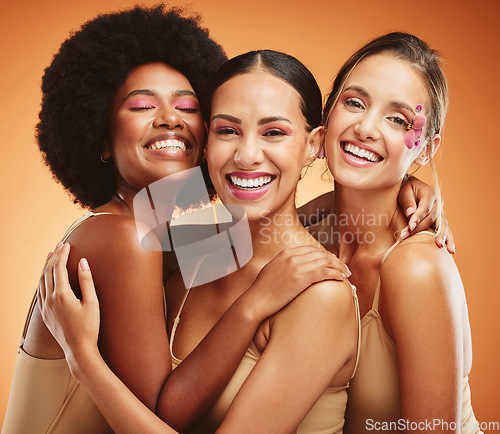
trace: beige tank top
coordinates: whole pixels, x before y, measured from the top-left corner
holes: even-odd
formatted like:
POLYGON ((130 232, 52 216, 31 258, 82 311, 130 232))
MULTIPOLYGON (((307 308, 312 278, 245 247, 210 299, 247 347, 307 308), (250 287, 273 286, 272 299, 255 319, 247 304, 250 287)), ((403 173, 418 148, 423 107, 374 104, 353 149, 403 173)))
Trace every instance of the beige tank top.
MULTIPOLYGON (((301 423, 297 430, 298 434, 341 434, 343 429, 345 412, 347 400, 347 391, 349 383, 341 387, 328 387, 301 423)), ((196 425, 190 432, 195 434, 206 433, 214 433, 220 425, 237 393, 258 361, 261 355, 253 340, 250 345, 232 378, 216 402, 210 410, 196 425)), ((182 361, 173 355, 173 346, 176 330, 181 318, 181 313, 190 292, 191 286, 186 291, 174 323, 170 340, 170 350, 172 361, 172 368, 175 369, 182 361)), ((351 284, 358 325, 358 347, 353 377, 357 367, 360 349, 361 331, 358 300, 355 287, 351 284)))
MULTIPOLYGON (((38 433, 67 434, 112 433, 111 429, 84 388, 71 376, 70 371, 65 359, 42 359, 34 357, 25 352, 22 347, 36 302, 36 294, 31 304, 24 328, 15 366, 9 400, 2 430, 2 434, 33 434, 38 433)), ((65 242, 78 226, 86 220, 95 216, 109 213, 88 213, 76 221, 67 231, 61 241, 65 242)))
MULTIPOLYGON (((396 344, 385 330, 378 308, 381 287, 379 279, 371 308, 361 321, 361 341, 360 358, 355 378, 351 382, 348 395, 348 402, 346 414, 346 422, 344 432, 348 434, 361 434, 375 431, 376 423, 388 423, 385 427, 393 427, 397 429, 387 429, 383 432, 399 432, 397 428, 400 413, 399 398, 399 385, 396 344)), ((473 412, 471 404, 468 377, 463 377, 462 407, 462 433, 480 433, 479 427, 473 412)), ((399 239, 384 255, 383 261, 401 241, 399 239)), ((435 236, 433 232, 425 231, 418 234, 428 234, 435 236)))

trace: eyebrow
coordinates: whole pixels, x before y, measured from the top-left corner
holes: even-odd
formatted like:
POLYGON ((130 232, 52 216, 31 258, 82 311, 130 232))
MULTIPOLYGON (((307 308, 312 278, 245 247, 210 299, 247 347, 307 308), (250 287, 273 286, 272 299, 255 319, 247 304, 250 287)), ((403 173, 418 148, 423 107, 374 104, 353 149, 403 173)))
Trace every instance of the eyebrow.
POLYGON ((214 115, 211 120, 219 119, 223 119, 237 124, 241 124, 242 123, 240 119, 236 117, 230 115, 224 114, 216 114, 218 115, 214 115))
MULTIPOLYGON (((408 104, 398 101, 391 101, 390 104, 391 106, 402 109, 405 109, 409 111, 413 114, 415 114, 415 111, 408 104)), ((365 89, 358 86, 351 86, 347 88, 341 93, 344 93, 349 90, 353 90, 366 97, 370 96, 366 90, 365 89)))
MULTIPOLYGON (((156 97, 157 93, 150 89, 137 89, 132 91, 128 94, 126 96, 123 100, 123 102, 130 98, 131 97, 137 95, 143 95, 156 97)), ((176 97, 183 96, 192 96, 196 98, 197 98, 196 94, 192 91, 185 89, 178 89, 173 92, 172 91, 172 96, 176 97)))
POLYGON ((273 122, 279 121, 283 121, 287 122, 291 124, 291 121, 285 117, 279 116, 273 116, 269 117, 263 118, 258 121, 258 125, 262 125, 273 122))
MULTIPOLYGON (((258 121, 258 125, 263 125, 272 122, 279 121, 283 121, 287 122, 291 124, 291 121, 285 117, 277 116, 270 116, 272 117, 267 117, 263 118, 258 121)), ((239 118, 226 114, 217 114, 212 117, 212 121, 219 118, 224 119, 237 124, 241 124, 242 122, 239 118)))

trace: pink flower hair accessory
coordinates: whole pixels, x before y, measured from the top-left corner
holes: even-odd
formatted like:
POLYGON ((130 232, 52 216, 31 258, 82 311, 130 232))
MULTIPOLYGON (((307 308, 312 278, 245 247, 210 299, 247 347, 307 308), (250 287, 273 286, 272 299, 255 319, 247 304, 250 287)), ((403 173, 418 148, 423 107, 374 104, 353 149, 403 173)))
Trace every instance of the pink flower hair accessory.
POLYGON ((422 130, 426 122, 426 116, 420 113, 422 109, 422 105, 418 104, 416 108, 417 113, 412 122, 407 125, 403 133, 405 145, 411 150, 414 146, 419 146, 420 142, 420 138, 422 134, 422 130))

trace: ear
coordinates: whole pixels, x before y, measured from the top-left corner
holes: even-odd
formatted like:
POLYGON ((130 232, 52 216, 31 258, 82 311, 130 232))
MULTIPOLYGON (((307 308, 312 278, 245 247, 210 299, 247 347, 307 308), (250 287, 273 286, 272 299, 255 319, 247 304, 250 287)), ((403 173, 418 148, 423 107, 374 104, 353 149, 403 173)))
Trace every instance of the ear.
POLYGON ((309 165, 316 159, 322 148, 324 137, 324 126, 319 126, 308 133, 306 141, 306 150, 303 168, 309 165))
POLYGON ((427 164, 432 156, 433 157, 439 148, 441 141, 441 137, 439 134, 435 134, 431 141, 432 143, 432 154, 430 154, 430 144, 425 144, 423 148, 420 151, 418 157, 414 161, 414 163, 420 166, 423 166, 427 164))
POLYGON ((111 145, 108 140, 106 138, 102 154, 102 157, 106 160, 108 160, 112 155, 111 149, 111 145))

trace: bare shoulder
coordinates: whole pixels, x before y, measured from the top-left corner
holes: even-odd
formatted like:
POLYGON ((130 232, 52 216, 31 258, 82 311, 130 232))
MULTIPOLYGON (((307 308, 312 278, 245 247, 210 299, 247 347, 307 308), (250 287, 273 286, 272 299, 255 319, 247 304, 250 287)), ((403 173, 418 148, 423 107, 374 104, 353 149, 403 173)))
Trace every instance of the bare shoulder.
POLYGON ((313 320, 317 323, 328 324, 328 326, 341 327, 347 323, 351 324, 350 318, 354 318, 355 312, 352 289, 347 280, 339 281, 329 280, 314 284, 303 292, 282 310, 275 315, 275 321, 284 322, 298 326, 302 323, 313 320))
POLYGON ((98 250, 102 249, 106 250, 116 248, 141 248, 147 250, 161 250, 160 244, 152 231, 145 225, 137 221, 132 216, 110 214, 106 215, 98 215, 82 223, 70 237, 68 240, 72 247, 85 246, 89 243, 92 243, 93 248, 98 250))
POLYGON ((127 216, 110 214, 96 216, 82 223, 68 239, 71 249, 68 264, 68 271, 70 275, 70 282, 74 288, 78 287, 77 266, 80 258, 85 257, 89 262, 98 293, 105 287, 108 292, 113 288, 137 287, 138 280, 142 280, 146 284, 155 283, 154 286, 161 285, 163 272, 163 257, 160 244, 153 233, 149 231, 144 225, 136 222, 134 218, 127 216))
POLYGON ((433 236, 424 234, 420 236, 416 235, 401 243, 389 254, 382 265, 381 272, 381 284, 385 291, 393 289, 397 289, 398 293, 406 292, 404 288, 419 286, 422 292, 433 286, 432 284, 442 281, 459 278, 458 271, 452 257, 446 249, 442 249, 436 246, 433 236))
POLYGON ((400 330, 405 330, 407 325, 425 322, 432 324, 439 319, 444 320, 446 311, 450 318, 463 311, 465 307, 465 295, 460 275, 451 255, 446 250, 436 247, 433 236, 426 236, 422 235, 401 243, 390 253, 382 265, 380 277, 382 289, 381 293, 380 306, 384 322, 390 334, 396 337, 400 330))

